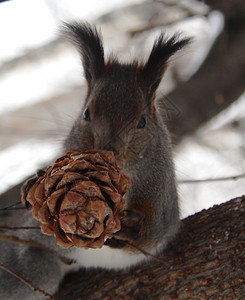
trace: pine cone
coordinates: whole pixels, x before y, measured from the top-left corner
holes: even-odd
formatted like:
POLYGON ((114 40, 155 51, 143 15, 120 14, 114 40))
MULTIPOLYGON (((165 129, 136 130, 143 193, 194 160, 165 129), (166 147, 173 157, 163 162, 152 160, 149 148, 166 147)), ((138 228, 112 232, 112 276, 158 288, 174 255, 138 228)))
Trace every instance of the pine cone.
POLYGON ((63 156, 56 160, 53 166, 48 167, 44 175, 40 176, 36 181, 32 179, 25 185, 22 200, 27 207, 31 205, 33 217, 39 221, 42 233, 55 236, 57 244, 63 248, 68 248, 73 246, 87 248, 99 248, 103 246, 105 240, 112 237, 113 233, 119 231, 121 227, 120 218, 123 216, 125 207, 125 200, 122 196, 127 192, 131 184, 130 180, 118 167, 113 152, 91 150, 83 153, 76 151, 72 151, 68 152, 63 156))

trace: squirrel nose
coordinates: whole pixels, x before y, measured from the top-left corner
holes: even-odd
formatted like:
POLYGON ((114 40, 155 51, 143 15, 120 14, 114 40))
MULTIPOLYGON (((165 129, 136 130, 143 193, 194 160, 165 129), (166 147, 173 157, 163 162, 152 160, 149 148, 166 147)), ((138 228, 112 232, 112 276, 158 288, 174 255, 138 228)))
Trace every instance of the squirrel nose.
POLYGON ((123 160, 125 158, 125 154, 123 146, 119 145, 116 144, 116 148, 113 144, 109 143, 105 145, 101 148, 104 150, 111 151, 113 152, 115 157, 118 162, 123 160))
POLYGON ((106 144, 104 147, 103 145, 103 150, 112 151, 116 157, 117 153, 118 155, 118 150, 110 143, 106 144))

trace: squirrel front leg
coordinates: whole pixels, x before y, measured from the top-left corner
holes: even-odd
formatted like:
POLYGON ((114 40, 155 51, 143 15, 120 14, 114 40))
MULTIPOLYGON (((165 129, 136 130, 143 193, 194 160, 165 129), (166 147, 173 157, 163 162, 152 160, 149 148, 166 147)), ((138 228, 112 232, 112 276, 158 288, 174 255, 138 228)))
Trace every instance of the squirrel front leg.
POLYGON ((134 205, 130 206, 125 210, 125 214, 121 220, 121 230, 114 234, 114 238, 107 240, 105 244, 113 248, 120 248, 123 250, 133 252, 138 252, 139 249, 151 251, 157 245, 158 241, 154 235, 154 233, 160 225, 157 224, 159 218, 157 216, 157 208, 152 201, 146 199, 138 198, 136 202, 135 198, 134 205))
POLYGON ((107 245, 113 248, 124 248, 126 249, 131 246, 128 245, 131 244, 139 239, 140 232, 142 228, 144 228, 143 224, 142 224, 144 216, 140 211, 134 210, 127 209, 126 211, 125 209, 124 215, 121 219, 121 230, 116 233, 115 233, 113 238, 111 239, 106 240, 105 245, 107 245))
POLYGON ((132 180, 132 186, 126 195, 127 210, 121 221, 122 229, 116 233, 114 238, 106 241, 106 245, 115 248, 120 248, 127 251, 137 252, 137 248, 153 253, 156 253, 164 248, 171 239, 174 238, 179 228, 180 222, 179 216, 178 199, 174 175, 170 168, 165 169, 160 167, 161 163, 157 163, 158 167, 158 171, 145 174, 137 181, 132 180))

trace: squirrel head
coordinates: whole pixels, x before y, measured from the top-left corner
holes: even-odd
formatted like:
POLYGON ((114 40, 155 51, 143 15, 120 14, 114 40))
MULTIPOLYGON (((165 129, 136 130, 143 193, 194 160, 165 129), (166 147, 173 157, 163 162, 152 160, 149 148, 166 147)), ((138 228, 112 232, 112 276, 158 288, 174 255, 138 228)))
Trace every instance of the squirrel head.
POLYGON ((64 24, 64 29, 68 36, 75 44, 80 53, 85 76, 88 88, 86 97, 82 111, 75 123, 65 144, 66 150, 76 149, 82 151, 93 148, 100 149, 112 150, 119 161, 132 157, 136 158, 145 149, 146 145, 152 137, 152 133, 160 130, 165 131, 164 125, 159 123, 155 105, 155 100, 156 92, 167 66, 169 58, 175 53, 189 43, 189 39, 180 39, 178 34, 167 38, 163 33, 155 40, 150 55, 145 63, 134 61, 132 63, 124 64, 120 63, 116 58, 110 58, 105 60, 102 38, 96 28, 85 23, 74 23, 70 24, 64 24))

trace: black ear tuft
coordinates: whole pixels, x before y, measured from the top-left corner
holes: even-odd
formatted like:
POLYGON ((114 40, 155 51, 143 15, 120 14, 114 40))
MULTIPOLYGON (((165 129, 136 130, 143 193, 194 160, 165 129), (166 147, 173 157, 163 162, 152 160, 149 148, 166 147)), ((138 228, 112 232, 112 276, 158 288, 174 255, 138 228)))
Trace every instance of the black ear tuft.
POLYGON ((74 22, 70 24, 65 22, 63 25, 62 32, 75 44, 81 54, 82 61, 84 69, 85 76, 88 84, 89 90, 90 90, 95 80, 99 78, 103 73, 105 68, 104 59, 104 51, 101 37, 95 27, 90 25, 86 23, 78 23, 74 22))
POLYGON ((190 38, 180 39, 179 35, 177 34, 171 37, 167 37, 162 33, 159 38, 155 40, 153 47, 147 62, 143 67, 142 71, 143 81, 147 88, 147 92, 151 98, 154 94, 156 90, 159 85, 163 75, 167 67, 167 63, 170 57, 189 43, 191 40, 190 38))

